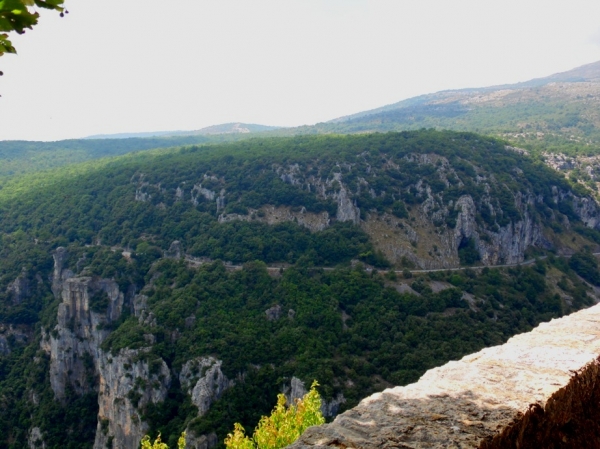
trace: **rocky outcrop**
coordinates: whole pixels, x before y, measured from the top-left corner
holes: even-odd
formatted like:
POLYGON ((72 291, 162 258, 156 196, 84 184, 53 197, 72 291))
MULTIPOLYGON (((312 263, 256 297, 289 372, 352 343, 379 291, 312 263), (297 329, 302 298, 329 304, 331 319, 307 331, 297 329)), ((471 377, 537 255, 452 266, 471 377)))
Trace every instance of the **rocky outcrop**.
POLYGON ((55 256, 55 275, 53 287, 62 301, 58 309, 57 324, 49 337, 49 345, 42 345, 50 354, 50 382, 56 398, 60 400, 64 397, 67 386, 71 386, 77 394, 81 394, 96 390, 97 363, 101 356, 100 346, 109 333, 105 326, 118 319, 123 309, 124 297, 115 281, 88 277, 65 277, 66 270, 59 270, 61 258, 65 256, 61 253, 55 256), (62 273, 59 278, 58 271, 62 273))
POLYGON ((366 398, 355 408, 340 415, 330 424, 308 429, 291 448, 326 447, 380 448, 385 447, 428 448, 526 448, 549 447, 579 448, 600 446, 600 436, 596 422, 600 414, 600 315, 600 304, 590 308, 539 326, 531 332, 515 336, 504 345, 492 347, 429 371, 416 383, 386 390, 366 398))
POLYGON ((53 272, 51 276, 52 286, 52 290, 56 298, 60 297, 62 290, 62 286, 64 281, 74 276, 74 273, 69 269, 65 267, 68 259, 68 251, 63 247, 58 247, 53 254, 54 265, 53 272))
MULTIPOLYGON (((99 409, 94 449, 138 447, 140 439, 149 431, 149 426, 143 420, 143 410, 149 404, 155 404, 165 400, 172 380, 172 372, 162 359, 150 354, 149 349, 123 349, 114 354, 102 350, 101 345, 111 332, 110 324, 119 319, 125 306, 125 298, 115 281, 85 276, 76 276, 66 266, 68 254, 62 247, 54 253, 55 266, 52 277, 54 292, 61 301, 58 308, 57 323, 54 329, 43 331, 42 347, 50 356, 50 383, 57 400, 64 400, 67 390, 71 389, 77 394, 97 392, 99 409)), ((222 362, 211 357, 189 360, 182 368, 179 378, 182 387, 189 393, 201 416, 208 411, 212 403, 220 398, 225 390, 233 386, 234 382, 228 379, 221 370, 222 362)), ((142 326, 151 327, 156 324, 156 319, 148 309, 146 294, 133 295, 131 303, 132 310, 142 326)), ((187 448, 209 449, 217 444, 216 434, 197 435, 191 430, 187 438, 187 448)), ((44 447, 32 445, 43 437, 39 428, 31 428, 30 433, 30 447, 44 447)), ((178 242, 173 242, 167 256, 180 257, 182 252, 178 242)), ((0 339, 0 350, 10 351, 9 345, 0 339)), ((148 344, 153 343, 153 336, 148 334, 148 344)))
POLYGON ((337 208, 336 219, 341 222, 350 221, 356 224, 358 224, 360 220, 360 211, 355 202, 350 197, 346 188, 342 186, 340 190, 337 194, 337 208))
POLYGON ((215 432, 206 435, 202 435, 198 436, 193 430, 186 430, 185 445, 185 449, 210 449, 218 445, 218 438, 215 432))
POLYGON ((198 415, 203 416, 209 410, 212 403, 219 399, 226 390, 234 385, 234 381, 228 379, 221 370, 222 362, 212 357, 201 357, 192 359, 183 365, 179 378, 182 388, 190 394, 192 402, 198 409, 198 415))
POLYGON ((46 449, 46 445, 43 439, 42 433, 39 427, 34 427, 30 429, 28 434, 27 441, 29 449, 46 449))
POLYGON ((98 420, 94 449, 116 448, 134 448, 138 447, 140 440, 149 430, 148 425, 142 421, 141 411, 146 404, 162 402, 166 397, 171 381, 170 372, 165 362, 159 358, 152 358, 148 355, 146 350, 137 350, 123 349, 115 356, 103 353, 98 362, 100 378, 98 401, 99 405, 98 420))
POLYGON ((166 250, 164 256, 167 258, 177 259, 176 260, 183 258, 183 252, 181 244, 181 242, 176 240, 172 242, 168 250, 167 251, 166 250))
POLYGON ((31 286, 27 276, 27 272, 24 267, 21 273, 14 281, 9 284, 7 288, 7 292, 13 304, 19 304, 31 296, 31 286))
MULTIPOLYGON (((580 220, 588 227, 600 229, 600 207, 594 198, 569 190, 557 177, 551 190, 540 190, 525 179, 529 174, 519 167, 517 161, 502 174, 484 164, 477 165, 460 157, 445 157, 438 154, 414 152, 397 157, 390 153, 380 153, 378 162, 364 153, 353 158, 324 166, 317 160, 299 164, 275 164, 264 170, 305 195, 310 193, 320 204, 321 213, 308 212, 302 204, 293 207, 284 205, 260 204, 247 208, 238 192, 226 192, 227 180, 204 174, 200 180, 189 180, 168 190, 137 180, 143 193, 152 196, 155 190, 178 201, 190 197, 194 206, 205 200, 216 203, 218 222, 244 221, 276 224, 286 221, 293 221, 314 231, 321 231, 336 222, 350 222, 360 226, 369 234, 376 249, 394 263, 428 269, 457 267, 460 263, 460 249, 473 244, 479 256, 477 261, 485 265, 514 264, 524 262, 526 249, 533 247, 570 251, 566 242, 554 237, 553 233, 569 227, 569 220, 580 220), (225 206, 228 201, 237 206, 236 213, 227 213, 225 206), (323 211, 334 204, 336 208, 335 214, 323 211)), ((583 167, 566 160, 550 159, 557 169, 586 169, 600 188, 600 157, 583 167)), ((507 147, 506 151, 523 153, 519 148, 507 147)))
POLYGON ((527 210, 527 205, 533 203, 533 198, 518 198, 518 202, 522 207, 521 219, 517 221, 512 221, 504 227, 499 227, 496 232, 489 230, 482 230, 476 221, 477 210, 471 195, 464 195, 457 200, 455 207, 458 213, 454 230, 454 245, 457 251, 461 244, 469 239, 473 239, 483 264, 487 265, 508 264, 515 264, 523 261, 526 248, 533 246, 547 248, 551 245, 543 238, 541 224, 534 220, 527 210))
MULTIPOLYGON (((283 392, 286 398, 286 404, 293 404, 307 394, 308 391, 304 382, 297 377, 293 376, 290 381, 290 385, 284 387, 283 392)), ((328 418, 335 417, 338 413, 341 405, 347 402, 342 393, 338 393, 336 396, 328 400, 321 399, 321 411, 323 415, 328 418)))
POLYGON ((278 304, 276 305, 271 307, 265 311, 266 316, 267 320, 271 321, 275 321, 281 318, 282 312, 282 307, 278 304))
POLYGON ((231 213, 233 214, 221 214, 218 219, 220 223, 225 223, 233 221, 256 221, 266 223, 272 225, 290 221, 295 222, 305 227, 314 232, 323 230, 330 226, 331 222, 328 212, 323 212, 318 214, 307 212, 303 206, 300 210, 294 210, 288 207, 276 207, 267 205, 258 210, 250 209, 246 215, 231 213))

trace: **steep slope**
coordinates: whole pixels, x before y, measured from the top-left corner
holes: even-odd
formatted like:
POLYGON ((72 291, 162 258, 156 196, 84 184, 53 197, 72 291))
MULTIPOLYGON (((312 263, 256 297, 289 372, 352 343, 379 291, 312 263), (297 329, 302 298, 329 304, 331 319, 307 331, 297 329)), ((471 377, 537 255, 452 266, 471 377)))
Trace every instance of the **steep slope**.
MULTIPOLYGON (((248 239, 233 246, 218 229, 249 229, 249 235, 264 234, 267 224, 290 221, 309 229, 326 231, 330 225, 347 222, 360 226, 371 238, 370 247, 360 246, 360 253, 338 251, 348 257, 364 253, 363 259, 376 264, 382 254, 393 264, 409 263, 424 268, 443 268, 459 265, 459 250, 472 251, 472 262, 479 260, 488 265, 522 262, 529 247, 569 251, 570 244, 563 230, 599 227, 596 203, 550 170, 497 141, 470 134, 415 132, 400 134, 277 140, 253 140, 229 146, 200 147, 123 159, 123 164, 109 164, 71 182, 54 178, 55 186, 19 196, 0 205, 0 222, 6 232, 28 228, 45 240, 49 236, 66 235, 69 240, 127 245, 148 233, 165 247, 177 239, 193 256, 219 258, 238 263, 258 259, 268 262, 295 262, 302 254, 286 246, 253 246, 248 239), (199 240, 199 235, 210 235, 213 240, 199 240)), ((317 252, 314 264, 342 262, 336 254, 317 254, 326 247, 306 243, 317 252)), ((0 195, 7 198, 12 194, 7 187, 0 195)))
POLYGON ((595 200, 576 192, 563 177, 499 141, 467 133, 424 131, 398 134, 249 140, 235 144, 192 147, 132 155, 48 177, 31 186, 7 187, 0 192, 0 413, 0 447, 42 446, 134 448, 143 433, 160 431, 172 446, 180 431, 189 429, 189 447, 211 447, 221 441, 236 420, 251 427, 272 407, 277 390, 300 391, 298 386, 319 379, 330 417, 382 388, 413 382, 426 370, 504 340, 543 321, 594 304, 600 279, 597 262, 588 250, 595 250, 600 217, 595 200), (410 268, 440 267, 440 272, 410 273, 410 268), (516 265, 535 254, 542 256, 534 264, 516 265), (376 270, 402 268, 401 274, 376 270))
POLYGON ((146 133, 137 133, 92 136, 82 139, 74 139, 51 142, 21 141, 0 141, 0 186, 6 182, 7 178, 73 164, 126 154, 139 151, 180 146, 241 140, 255 134, 273 130, 277 127, 239 123, 230 123, 207 127, 199 130, 189 131, 146 133))
POLYGON ((311 428, 291 448, 356 447, 364 448, 397 447, 442 448, 453 447, 491 449, 496 448, 568 448, 599 447, 600 435, 595 418, 600 414, 598 382, 600 378, 600 305, 564 318, 541 325, 532 332, 513 337, 504 345, 487 349, 427 372, 417 383, 386 390, 363 400, 358 407, 339 416, 332 424, 311 428))
POLYGON ((122 138, 118 139, 77 139, 52 142, 18 141, 0 141, 0 186, 5 178, 91 160, 125 154, 131 152, 193 144, 199 144, 208 141, 207 137, 197 136, 183 136, 177 137, 122 138))

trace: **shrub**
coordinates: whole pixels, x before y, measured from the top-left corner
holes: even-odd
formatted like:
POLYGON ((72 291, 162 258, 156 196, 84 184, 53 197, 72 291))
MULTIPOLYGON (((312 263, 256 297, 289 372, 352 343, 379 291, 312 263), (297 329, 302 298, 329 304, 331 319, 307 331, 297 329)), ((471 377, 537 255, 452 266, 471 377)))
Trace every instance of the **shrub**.
POLYGON ((282 394, 278 395, 277 404, 269 417, 263 416, 260 421, 252 437, 245 436, 245 429, 238 423, 234 423, 234 431, 227 436, 224 443, 228 449, 278 449, 289 445, 296 441, 306 428, 315 425, 322 425, 325 421, 320 409, 321 405, 321 400, 316 388, 319 384, 314 381, 309 392, 294 405, 286 406, 286 397, 282 394))

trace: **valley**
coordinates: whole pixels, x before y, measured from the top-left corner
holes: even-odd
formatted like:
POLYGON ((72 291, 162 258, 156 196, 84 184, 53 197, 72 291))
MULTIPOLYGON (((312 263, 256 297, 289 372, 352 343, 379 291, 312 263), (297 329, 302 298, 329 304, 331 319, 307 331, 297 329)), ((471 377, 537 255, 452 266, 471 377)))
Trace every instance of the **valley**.
POLYGON ((594 253, 600 249, 600 216, 596 202, 584 185, 500 140, 466 132, 424 130, 398 133, 249 139, 133 153, 7 182, 0 192, 0 394, 2 447, 134 447, 144 434, 158 434, 174 448, 181 432, 186 429, 189 447, 218 447, 237 421, 250 428, 272 408, 277 391, 295 397, 317 378, 329 420, 372 392, 416 381, 427 370, 510 338, 539 324, 599 302, 600 273, 594 253))
POLYGON ((188 132, 112 135, 58 142, 0 142, 0 448, 136 448, 144 435, 157 436, 174 448, 182 431, 187 431, 186 448, 219 448, 236 421, 250 430, 272 407, 279 391, 291 400, 301 397, 315 378, 320 384, 324 414, 329 421, 373 393, 418 381, 426 371, 507 340, 554 318, 565 316, 600 302, 600 241, 598 101, 599 62, 567 72, 512 85, 438 92, 311 126, 287 129, 233 122, 188 132))

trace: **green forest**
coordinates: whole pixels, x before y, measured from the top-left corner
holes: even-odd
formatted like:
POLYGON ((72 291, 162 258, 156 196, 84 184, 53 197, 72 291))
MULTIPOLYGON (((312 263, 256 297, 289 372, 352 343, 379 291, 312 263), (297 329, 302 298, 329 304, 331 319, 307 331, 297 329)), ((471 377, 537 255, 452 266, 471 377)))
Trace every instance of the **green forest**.
MULTIPOLYGON (((176 374, 193 357, 212 356, 222 361, 223 374, 237 380, 202 418, 175 374, 163 402, 144 405, 140 411, 153 439, 159 432, 171 448, 186 428, 201 436, 215 431, 221 444, 236 421, 250 429, 271 410, 278 392, 294 375, 309 384, 316 378, 324 401, 344 395, 343 411, 377 390, 416 381, 425 371, 488 346, 501 344, 516 333, 528 331, 538 324, 594 304, 593 285, 600 285, 600 274, 594 252, 600 242, 600 232, 584 225, 576 202, 588 192, 531 158, 507 149, 504 141, 463 132, 425 130, 381 134, 250 139, 232 143, 196 145, 128 154, 11 179, 0 191, 0 448, 26 448, 29 429, 39 427, 47 447, 92 448, 96 430, 108 424, 98 421, 98 394, 79 394, 69 389, 63 402, 56 401, 50 382, 50 356, 40 343, 58 337, 57 312, 62 299, 52 292, 53 255, 60 246, 67 250, 66 266, 73 276, 115 280, 125 299, 122 314, 102 327, 109 334, 97 350, 115 356, 125 349, 149 348, 142 355, 151 367, 163 363, 176 374), (385 258, 364 223, 376 217, 392 216, 408 224, 420 212, 442 233, 458 227, 454 203, 467 194, 473 199, 475 223, 481 235, 494 235, 527 217, 547 233, 578 247, 573 257, 561 257, 556 247, 530 247, 526 254, 537 262, 502 269, 482 266, 475 240, 466 240, 457 253, 464 269, 418 274, 385 258), (313 231, 293 220, 270 224, 265 220, 267 206, 329 216, 330 224, 313 231), (343 189, 360 212, 360 220, 337 220, 343 189), (143 293, 154 322, 143 322, 133 311, 134 297, 143 293), (28 287, 17 296, 14 286, 18 278, 28 287), (553 188, 566 192, 562 201, 553 201, 553 188), (281 315, 269 320, 266 312, 277 306, 281 315), (524 205, 515 200, 526 196, 540 199, 524 205), (173 255, 173 242, 178 241, 183 254, 173 255)), ((99 290, 88 300, 91 312, 101 315, 108 313, 108 297, 99 290)), ((87 360, 90 386, 97 387, 99 379, 92 360, 87 360)), ((137 392, 127 398, 135 403, 137 392)))

